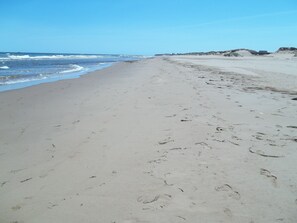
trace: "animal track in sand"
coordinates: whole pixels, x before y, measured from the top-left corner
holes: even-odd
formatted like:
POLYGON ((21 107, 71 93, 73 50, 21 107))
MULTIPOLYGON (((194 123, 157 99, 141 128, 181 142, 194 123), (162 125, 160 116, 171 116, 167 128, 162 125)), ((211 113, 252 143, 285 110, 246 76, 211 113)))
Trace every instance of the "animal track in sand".
POLYGON ((260 173, 262 175, 267 177, 271 179, 273 186, 275 186, 276 188, 277 184, 277 177, 271 174, 271 172, 266 169, 261 168, 260 173))
POLYGON ((234 199, 239 200, 241 197, 240 193, 237 191, 233 190, 233 189, 230 185, 226 184, 224 184, 224 185, 216 187, 215 190, 219 192, 224 191, 222 192, 227 192, 229 197, 233 198, 234 199))

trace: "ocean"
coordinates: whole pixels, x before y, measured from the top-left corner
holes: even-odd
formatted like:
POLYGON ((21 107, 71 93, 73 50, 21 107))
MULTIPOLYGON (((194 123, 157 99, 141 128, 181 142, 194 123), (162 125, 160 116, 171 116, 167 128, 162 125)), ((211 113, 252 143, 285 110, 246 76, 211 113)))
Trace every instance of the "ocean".
POLYGON ((46 53, 24 53, 0 52, 0 92, 15 89, 26 87, 42 83, 51 82, 64 79, 76 78, 82 75, 90 72, 108 67, 117 62, 124 61, 138 60, 144 58, 143 56, 119 55, 93 54, 68 54, 46 53))

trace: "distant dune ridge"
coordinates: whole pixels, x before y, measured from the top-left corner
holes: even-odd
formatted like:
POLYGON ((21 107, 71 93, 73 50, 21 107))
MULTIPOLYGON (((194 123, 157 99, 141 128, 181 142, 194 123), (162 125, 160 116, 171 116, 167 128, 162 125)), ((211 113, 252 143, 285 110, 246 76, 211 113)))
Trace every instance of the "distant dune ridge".
POLYGON ((282 54, 291 54, 295 56, 293 57, 297 57, 297 48, 293 47, 282 47, 275 53, 282 54))
POLYGON ((266 55, 278 53, 287 54, 294 54, 294 56, 297 56, 297 48, 293 47, 280 47, 277 51, 273 53, 266 50, 259 50, 259 51, 248 49, 243 48, 237 49, 227 50, 223 51, 219 51, 199 52, 179 53, 173 53, 167 54, 169 53, 161 54, 157 54, 154 56, 158 56, 183 55, 199 55, 203 56, 208 55, 221 55, 229 57, 234 57, 258 55, 266 55))
POLYGON ((279 48, 277 52, 297 52, 297 48, 293 47, 283 47, 279 48))

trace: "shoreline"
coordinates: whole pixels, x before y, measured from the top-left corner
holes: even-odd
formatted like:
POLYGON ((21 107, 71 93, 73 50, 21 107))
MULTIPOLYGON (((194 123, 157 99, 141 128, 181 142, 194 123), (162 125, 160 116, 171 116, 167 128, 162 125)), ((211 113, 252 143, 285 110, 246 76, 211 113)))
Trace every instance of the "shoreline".
POLYGON ((94 68, 88 71, 80 71, 71 73, 61 76, 55 76, 43 79, 39 79, 28 81, 10 84, 0 86, 0 93, 3 92, 14 90, 31 87, 34 86, 42 84, 51 83, 63 80, 73 79, 80 78, 80 77, 100 70, 105 69, 119 62, 113 62, 111 63, 106 65, 102 65, 94 70, 94 68))
POLYGON ((60 80, 78 78, 81 76, 94 71, 103 69, 114 64, 115 63, 125 61, 133 61, 145 58, 145 56, 127 55, 108 55, 70 54, 66 54, 24 53, 0 53, 0 61, 3 65, 0 69, 0 92, 27 87, 44 83, 53 82, 60 80))
POLYGON ((297 102, 291 99, 297 97, 294 87, 297 77, 291 74, 297 64, 286 60, 268 58, 265 63, 256 57, 235 61, 230 58, 216 58, 189 56, 158 57, 131 62, 121 62, 104 69, 86 74, 77 79, 68 79, 0 93, 1 109, 0 146, 0 222, 45 222, 160 222, 272 222, 277 221, 294 222, 297 217, 297 176, 294 170, 297 157, 296 146, 296 120, 297 102), (273 66, 279 67, 272 73, 273 66))

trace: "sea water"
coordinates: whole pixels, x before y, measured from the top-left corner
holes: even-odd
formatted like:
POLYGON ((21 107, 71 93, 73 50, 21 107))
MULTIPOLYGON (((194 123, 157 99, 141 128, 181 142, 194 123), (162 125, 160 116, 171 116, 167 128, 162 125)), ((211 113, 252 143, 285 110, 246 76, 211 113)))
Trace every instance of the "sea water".
POLYGON ((144 57, 142 56, 118 55, 90 54, 70 54, 26 53, 0 52, 0 92, 3 91, 21 88, 30 86, 42 83, 55 81, 63 79, 76 78, 86 73, 107 67, 117 62, 124 61, 138 60, 144 57))

